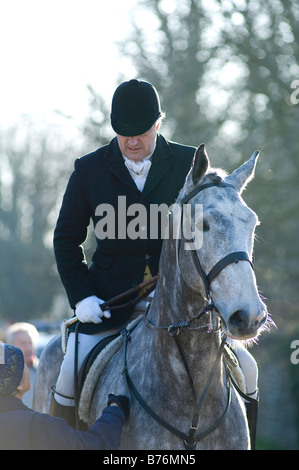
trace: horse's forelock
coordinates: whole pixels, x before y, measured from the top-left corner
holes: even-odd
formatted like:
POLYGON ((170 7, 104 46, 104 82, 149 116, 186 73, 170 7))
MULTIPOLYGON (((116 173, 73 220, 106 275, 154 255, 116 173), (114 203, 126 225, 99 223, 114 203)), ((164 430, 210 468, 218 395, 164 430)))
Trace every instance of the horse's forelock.
POLYGON ((201 184, 212 183, 220 183, 227 175, 227 174, 224 170, 216 168, 211 168, 206 174, 201 184))

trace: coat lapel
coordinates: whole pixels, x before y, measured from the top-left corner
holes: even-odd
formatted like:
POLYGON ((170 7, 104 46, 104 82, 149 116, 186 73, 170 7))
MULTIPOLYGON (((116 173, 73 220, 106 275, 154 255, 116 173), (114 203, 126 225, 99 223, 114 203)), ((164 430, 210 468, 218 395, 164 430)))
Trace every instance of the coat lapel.
POLYGON ((131 188, 135 189, 138 193, 138 190, 127 168, 124 163, 117 141, 116 136, 110 143, 107 150, 106 157, 110 163, 110 171, 116 175, 121 181, 131 188))
POLYGON ((164 138, 160 135, 158 135, 156 147, 155 151, 152 158, 152 165, 149 172, 143 191, 143 196, 147 196, 155 187, 161 180, 170 169, 171 161, 170 157, 172 152, 168 144, 164 138))
MULTIPOLYGON (((170 169, 171 161, 171 150, 166 140, 160 135, 158 135, 157 140, 156 148, 152 158, 152 163, 144 188, 142 193, 143 197, 148 195, 161 180, 170 169)), ((124 163, 117 141, 115 137, 110 143, 107 150, 106 157, 110 162, 110 171, 114 173, 123 183, 139 192, 127 168, 124 163)))

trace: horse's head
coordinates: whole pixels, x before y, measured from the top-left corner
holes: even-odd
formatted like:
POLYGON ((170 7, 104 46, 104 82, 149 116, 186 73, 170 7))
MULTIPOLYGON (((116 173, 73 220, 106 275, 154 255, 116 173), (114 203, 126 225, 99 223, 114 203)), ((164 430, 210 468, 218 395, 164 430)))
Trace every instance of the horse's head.
POLYGON ((191 247, 181 242, 180 255, 181 268, 185 262, 185 269, 181 269, 187 284, 193 289, 204 291, 205 295, 210 291, 213 303, 217 310, 224 328, 228 336, 237 339, 249 339, 255 337, 267 319, 267 310, 258 293, 255 277, 251 262, 253 254, 254 231, 258 221, 256 214, 247 206, 241 197, 242 192, 248 182, 253 178, 258 152, 239 168, 229 175, 215 171, 209 168, 209 160, 203 144, 196 151, 193 163, 177 202, 182 204, 199 205, 203 210, 201 220, 194 220, 196 231, 200 231, 201 239, 200 245, 191 247))

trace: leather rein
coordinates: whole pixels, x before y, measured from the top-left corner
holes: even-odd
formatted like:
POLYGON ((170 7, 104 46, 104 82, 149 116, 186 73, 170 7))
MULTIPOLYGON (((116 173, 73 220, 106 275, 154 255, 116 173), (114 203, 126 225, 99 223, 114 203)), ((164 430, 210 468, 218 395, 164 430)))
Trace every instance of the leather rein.
MULTIPOLYGON (((209 374, 206 384, 198 400, 192 375, 187 362, 179 337, 181 330, 185 328, 191 330, 204 331, 208 333, 220 330, 218 313, 212 301, 212 296, 210 287, 212 282, 224 268, 233 263, 237 263, 240 261, 248 261, 253 269, 253 264, 247 252, 240 251, 231 253, 223 258, 212 268, 208 274, 205 273, 195 250, 191 250, 192 257, 196 268, 203 282, 205 291, 205 305, 200 309, 199 313, 186 322, 181 322, 165 326, 159 326, 154 324, 147 318, 148 308, 144 317, 144 321, 147 326, 155 330, 166 330, 174 340, 176 344, 187 374, 193 397, 193 415, 190 427, 189 432, 185 433, 179 430, 167 422, 157 414, 153 410, 142 397, 138 391, 130 375, 127 364, 127 344, 131 336, 131 332, 123 328, 122 333, 124 341, 124 366, 122 372, 125 376, 130 395, 133 395, 149 415, 165 428, 183 440, 186 449, 195 449, 197 442, 207 436, 216 429, 224 419, 229 408, 231 400, 231 389, 230 384, 231 376, 225 362, 227 399, 225 408, 221 416, 207 429, 197 433, 200 412, 204 401, 221 360, 227 337, 223 333, 221 343, 214 362, 209 374), (205 314, 210 314, 210 323, 204 326, 191 327, 193 320, 201 318, 205 314), (217 314, 218 326, 215 330, 213 327, 212 316, 214 309, 217 314)), ((226 183, 221 181, 201 185, 182 198, 181 205, 188 202, 201 191, 215 186, 220 187, 230 187, 237 191, 234 185, 226 183)))

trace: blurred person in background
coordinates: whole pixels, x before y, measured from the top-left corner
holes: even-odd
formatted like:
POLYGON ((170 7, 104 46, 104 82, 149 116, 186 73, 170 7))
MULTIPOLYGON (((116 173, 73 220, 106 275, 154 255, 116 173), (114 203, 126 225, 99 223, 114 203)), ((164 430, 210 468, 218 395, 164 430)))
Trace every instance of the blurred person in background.
POLYGON ((38 366, 39 360, 36 354, 38 342, 39 334, 35 326, 29 323, 23 322, 18 322, 13 324, 8 327, 5 333, 6 339, 6 343, 10 344, 18 348, 23 352, 24 358, 25 363, 29 369, 30 375, 31 388, 26 392, 23 398, 23 401, 26 406, 31 407, 33 398, 33 384, 36 372, 38 366))
POLYGON ((70 427, 63 418, 52 417, 44 413, 38 413, 24 405, 22 399, 30 387, 30 372, 24 361, 24 355, 20 349, 9 344, 0 343, 0 450, 114 450, 118 448, 121 437, 123 425, 129 414, 129 399, 125 396, 116 396, 109 393, 107 405, 102 414, 92 426, 86 431, 77 431, 70 427))
POLYGON ((5 341, 5 334, 3 329, 1 327, 0 330, 0 343, 4 343, 5 341))

